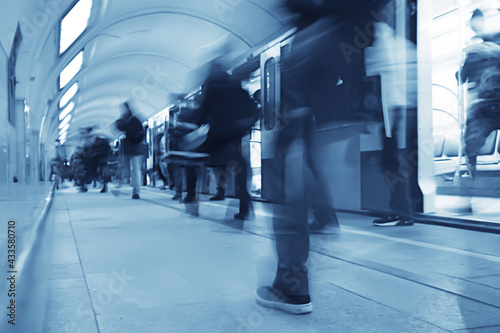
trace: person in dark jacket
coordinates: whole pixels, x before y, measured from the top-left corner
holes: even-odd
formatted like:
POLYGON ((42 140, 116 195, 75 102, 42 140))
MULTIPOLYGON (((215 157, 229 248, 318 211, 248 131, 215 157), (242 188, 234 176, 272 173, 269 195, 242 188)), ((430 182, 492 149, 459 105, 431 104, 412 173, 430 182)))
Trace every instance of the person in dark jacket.
MULTIPOLYGON (((196 129, 202 124, 199 111, 196 107, 184 107, 176 116, 175 127, 172 133, 171 142, 172 146, 171 149, 176 150, 182 150, 182 144, 184 136, 196 129)), ((192 166, 185 166, 186 188, 187 193, 185 198, 182 201, 186 204, 196 204, 196 186, 197 180, 196 167, 192 166)), ((179 166, 175 166, 175 180, 176 194, 172 199, 174 200, 182 198, 183 181, 182 171, 183 167, 179 166)), ((196 151, 201 152, 199 147, 196 151)))
MULTIPOLYGON (((238 213, 234 214, 235 219, 244 220, 250 215, 251 199, 247 189, 248 163, 241 153, 241 141, 244 136, 249 133, 252 126, 258 119, 258 109, 246 91, 242 90, 240 81, 231 79, 221 66, 214 62, 209 76, 202 87, 202 100, 200 108, 200 114, 205 123, 211 126, 204 146, 205 150, 210 156, 209 166, 227 170, 227 180, 231 173, 235 173, 236 196, 240 201, 238 213), (238 124, 245 120, 248 115, 249 123, 239 126, 238 124)), ((219 187, 224 186, 219 182, 219 187)))
POLYGON ((101 193, 107 192, 107 183, 110 181, 109 170, 107 165, 110 154, 111 156, 111 151, 108 139, 104 137, 100 136, 94 140, 93 147, 91 155, 93 162, 93 169, 95 173, 95 178, 101 180, 103 184, 103 189, 102 187, 101 193))
POLYGON ((125 156, 125 166, 130 165, 131 175, 131 184, 133 188, 132 199, 140 199, 140 187, 143 159, 147 147, 144 141, 145 137, 145 131, 140 120, 134 116, 128 102, 122 104, 122 115, 115 123, 117 128, 121 131, 125 132, 125 138, 123 141, 123 152, 125 156))

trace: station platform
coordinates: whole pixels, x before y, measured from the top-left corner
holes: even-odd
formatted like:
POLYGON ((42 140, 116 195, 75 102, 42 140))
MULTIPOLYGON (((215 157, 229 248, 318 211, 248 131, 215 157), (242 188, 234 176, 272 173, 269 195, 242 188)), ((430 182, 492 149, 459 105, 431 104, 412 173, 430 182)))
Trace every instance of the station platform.
POLYGON ((110 185, 108 193, 99 193, 100 188, 90 188, 88 193, 79 193, 76 187, 64 184, 55 194, 53 206, 55 215, 48 303, 44 332, 365 332, 500 332, 500 235, 496 234, 417 223, 410 227, 379 228, 372 225, 370 217, 350 214, 339 214, 341 231, 329 230, 311 236, 311 250, 309 262, 313 308, 312 314, 296 316, 258 306, 254 301, 255 288, 270 284, 274 276, 276 263, 272 229, 272 204, 254 202, 255 218, 242 222, 231 218, 237 210, 237 200, 231 199, 216 203, 208 201, 208 196, 200 196, 199 218, 186 214, 184 205, 170 199, 174 193, 144 186, 140 200, 131 200, 131 187, 110 185))

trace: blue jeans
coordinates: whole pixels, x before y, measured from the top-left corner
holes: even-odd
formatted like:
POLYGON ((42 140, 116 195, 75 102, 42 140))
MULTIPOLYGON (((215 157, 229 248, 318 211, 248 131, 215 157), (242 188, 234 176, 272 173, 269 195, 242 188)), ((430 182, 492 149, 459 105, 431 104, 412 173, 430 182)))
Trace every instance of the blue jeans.
POLYGON ((133 190, 132 194, 140 194, 140 186, 142 179, 142 173, 143 155, 138 155, 136 156, 129 156, 131 175, 131 183, 133 190))
POLYGON ((315 148, 311 143, 314 116, 318 117, 323 112, 336 112, 331 108, 335 103, 331 98, 328 89, 340 77, 344 80, 362 77, 365 73, 363 60, 364 54, 362 48, 351 54, 345 53, 341 47, 345 43, 354 43, 352 24, 339 25, 339 20, 333 17, 324 17, 298 32, 291 48, 289 55, 285 57, 282 67, 282 97, 283 109, 278 126, 280 126, 276 147, 276 157, 282 159, 282 165, 286 165, 285 170, 277 170, 276 179, 284 172, 286 192, 282 203, 277 205, 273 220, 278 258, 278 267, 273 286, 290 295, 308 295, 309 291, 307 262, 309 251, 309 232, 307 216, 308 205, 316 208, 316 217, 326 221, 330 220, 336 223, 336 216, 326 200, 325 182, 321 179, 314 161, 315 148), (319 196, 307 199, 305 172, 308 168, 312 171, 315 190, 319 196))

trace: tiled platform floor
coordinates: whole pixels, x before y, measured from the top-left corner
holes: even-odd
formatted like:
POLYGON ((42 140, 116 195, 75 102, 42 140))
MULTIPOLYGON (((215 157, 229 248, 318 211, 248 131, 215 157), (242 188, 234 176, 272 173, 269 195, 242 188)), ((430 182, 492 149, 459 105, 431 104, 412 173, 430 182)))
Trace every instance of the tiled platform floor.
POLYGON ((96 188, 86 193, 77 193, 75 186, 57 191, 55 201, 56 215, 49 306, 45 332, 358 332, 500 332, 500 235, 421 224, 410 227, 380 228, 372 226, 370 217, 340 214, 342 232, 311 235, 310 275, 314 312, 308 315, 296 316, 259 307, 253 299, 256 286, 271 283, 275 267, 275 254, 271 229, 271 204, 255 203, 256 218, 242 223, 230 219, 237 208, 237 200, 229 199, 220 203, 209 202, 202 195, 199 218, 187 215, 182 204, 171 200, 172 192, 144 187, 140 200, 131 200, 129 187, 116 188, 111 184, 111 192, 100 194, 96 188))

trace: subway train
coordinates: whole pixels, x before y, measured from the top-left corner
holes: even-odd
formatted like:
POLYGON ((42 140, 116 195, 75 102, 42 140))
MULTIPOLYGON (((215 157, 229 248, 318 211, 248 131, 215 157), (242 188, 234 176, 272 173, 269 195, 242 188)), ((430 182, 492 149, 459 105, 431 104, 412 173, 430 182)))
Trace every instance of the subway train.
MULTIPOLYGON (((242 140, 242 152, 249 161, 251 171, 249 181, 251 193, 255 199, 273 202, 280 201, 286 190, 282 179, 271 179, 272 168, 280 168, 285 174, 286 162, 277 158, 274 152, 274 142, 278 134, 287 123, 286 115, 282 114, 281 89, 281 59, 287 56, 296 30, 291 30, 246 59, 246 61, 230 71, 234 81, 238 79, 249 95, 253 95, 256 91, 261 90, 261 118, 252 129, 250 134, 242 140)), ((316 129, 316 136, 319 144, 323 147, 325 156, 336 157, 322 161, 331 190, 352 193, 352 197, 344 196, 339 201, 339 205, 345 205, 344 209, 357 209, 360 203, 359 192, 348 188, 353 184, 346 184, 342 181, 346 187, 339 189, 339 179, 346 179, 346 173, 350 175, 352 181, 360 183, 355 173, 361 170, 360 160, 356 161, 356 152, 352 140, 357 141, 366 126, 366 119, 379 121, 383 118, 380 97, 380 77, 366 77, 354 84, 364 89, 364 98, 371 101, 373 107, 352 111, 338 106, 341 100, 331 101, 332 107, 322 120, 321 126, 316 129), (339 150, 347 154, 342 158, 339 150)), ((157 181, 157 172, 154 168, 160 154, 157 150, 163 149, 168 152, 168 147, 161 148, 157 143, 160 136, 168 137, 168 127, 172 126, 173 112, 182 112, 184 107, 189 107, 196 95, 201 94, 201 91, 194 91, 181 99, 175 104, 148 119, 145 123, 147 130, 148 153, 145 165, 148 177, 148 184, 155 185, 157 181)), ((198 191, 213 194, 215 187, 215 181, 210 172, 204 169, 198 191)), ((235 194, 234 178, 230 183, 226 193, 230 196, 235 194)), ((383 208, 375 211, 384 212, 383 208)))
MULTIPOLYGON (((367 76, 355 84, 363 89, 363 97, 373 105, 357 109, 354 114, 345 103, 340 107, 333 90, 331 97, 331 110, 315 129, 315 144, 319 145, 321 170, 325 175, 337 209, 341 211, 356 211, 365 210, 375 214, 381 214, 391 211, 388 206, 390 194, 387 184, 388 178, 380 170, 382 147, 380 133, 369 126, 382 126, 387 112, 383 106, 380 76, 367 76)), ((273 144, 278 133, 287 121, 281 111, 281 59, 287 56, 296 31, 292 29, 247 57, 244 62, 231 70, 231 75, 238 80, 251 96, 256 91, 261 89, 261 119, 253 128, 250 135, 242 140, 242 148, 249 160, 251 169, 249 182, 254 199, 277 203, 286 191, 283 178, 277 179, 271 178, 272 170, 277 168, 286 174, 286 162, 275 157, 273 144)), ((433 154, 420 154, 420 161, 408 157, 404 165, 414 212, 422 213, 433 210, 435 195, 461 195, 464 183, 470 179, 470 167, 466 162, 456 117, 444 110, 434 108, 433 114, 444 114, 455 121, 451 127, 447 121, 443 126, 437 124, 434 135, 422 140, 421 130, 416 127, 419 115, 409 110, 404 118, 399 135, 403 142, 399 147, 400 151, 420 152, 424 150, 433 151, 433 154), (419 172, 419 169, 432 171, 432 173, 419 172), (428 183, 433 183, 429 192, 428 183)), ((500 174, 500 137, 495 130, 487 139, 478 157, 477 178, 469 192, 479 196, 500 196, 500 189, 490 186, 500 174)), ((186 99, 146 120, 149 152, 145 164, 150 184, 154 186, 157 181, 157 172, 154 167, 160 153, 154 151, 161 148, 155 142, 159 136, 166 136, 173 110, 177 112, 190 103, 200 90, 186 95, 186 99)), ((216 183, 209 169, 204 169, 198 189, 201 193, 214 194, 216 183)), ((228 188, 228 196, 235 195, 234 178, 228 188)))

